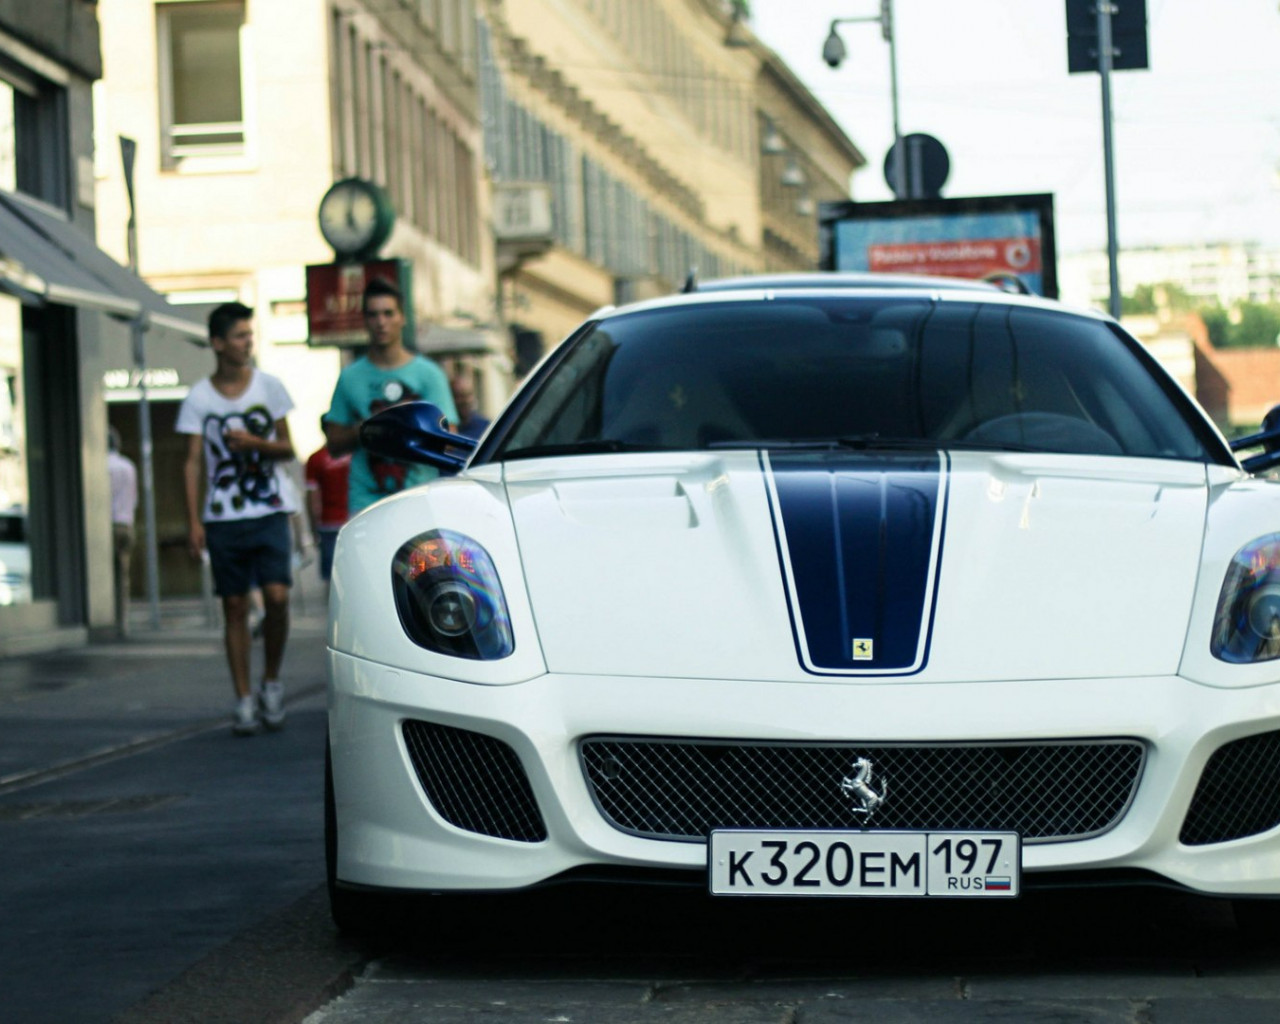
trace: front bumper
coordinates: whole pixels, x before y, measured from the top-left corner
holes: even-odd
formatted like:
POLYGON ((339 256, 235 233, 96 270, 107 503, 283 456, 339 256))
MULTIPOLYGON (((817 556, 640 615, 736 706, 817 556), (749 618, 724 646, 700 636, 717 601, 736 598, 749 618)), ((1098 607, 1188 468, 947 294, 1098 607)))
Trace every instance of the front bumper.
MULTIPOLYGON (((866 743, 1134 739, 1146 745, 1146 758, 1132 802, 1114 827, 1088 839, 1027 844, 1022 853, 1026 875, 1148 872, 1193 890, 1220 895, 1280 895, 1280 827, 1224 842, 1185 846, 1179 836, 1207 762, 1221 746, 1243 738, 1280 729, 1280 684, 1238 689, 1208 688, 1177 677, 987 683, 953 683, 813 681, 804 683, 547 675, 514 685, 484 685, 416 674, 330 651, 329 723, 339 835, 337 877, 341 883, 417 891, 518 890, 567 873, 706 870, 705 844, 638 837, 613 827, 597 807, 579 761, 578 741, 585 736, 614 735, 791 742, 855 740, 866 743), (509 745, 520 763, 546 834, 532 842, 498 838, 454 826, 440 814, 418 781, 402 728, 409 719, 469 731, 509 745)), ((1280 788, 1280 770, 1255 779, 1258 787, 1280 788)))

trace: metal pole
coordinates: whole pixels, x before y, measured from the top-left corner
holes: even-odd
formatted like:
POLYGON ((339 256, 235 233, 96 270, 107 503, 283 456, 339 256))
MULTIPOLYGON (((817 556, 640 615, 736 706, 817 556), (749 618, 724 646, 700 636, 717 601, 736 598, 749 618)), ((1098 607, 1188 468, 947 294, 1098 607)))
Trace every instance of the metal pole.
POLYGON ((1096 7, 1098 32, 1098 62, 1101 84, 1105 183, 1110 295, 1109 300, 1109 313, 1118 320, 1121 315, 1121 298, 1118 268, 1118 250, 1115 207, 1110 80, 1113 59, 1111 27, 1111 16, 1114 9, 1107 0, 1098 0, 1096 7))
MULTIPOLYGON (((139 430, 141 453, 141 487, 144 513, 149 623, 152 629, 160 629, 157 529, 154 492, 153 453, 151 422, 146 379, 145 337, 146 327, 143 313, 131 322, 135 370, 139 383, 139 430)), ((130 249, 133 250, 134 226, 130 220, 130 249)))
POLYGON ((880 19, 883 37, 889 46, 891 81, 891 99, 893 124, 894 148, 897 158, 894 171, 895 181, 895 191, 899 199, 915 198, 908 190, 908 180, 906 168, 907 155, 902 144, 899 115, 897 65, 895 36, 893 26, 893 15, 892 0, 882 0, 880 19))
MULTIPOLYGON (((148 394, 145 346, 146 315, 143 311, 131 323, 134 367, 139 389, 138 417, 141 454, 140 478, 144 513, 149 624, 154 631, 160 629, 158 554, 158 545, 154 486, 152 430, 148 394)), ((139 270, 136 217, 133 183, 133 166, 137 143, 121 135, 120 140, 129 208, 127 231, 129 269, 136 275, 139 270)))

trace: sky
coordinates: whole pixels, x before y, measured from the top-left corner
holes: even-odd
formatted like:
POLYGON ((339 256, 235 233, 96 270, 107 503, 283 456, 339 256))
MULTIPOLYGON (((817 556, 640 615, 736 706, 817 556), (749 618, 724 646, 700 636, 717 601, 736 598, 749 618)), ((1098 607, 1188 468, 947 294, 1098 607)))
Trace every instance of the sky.
MULTIPOLYGON (((1146 0, 1150 68, 1115 72, 1111 77, 1117 242, 1121 248, 1251 241, 1280 248, 1280 4, 1275 0, 1146 0)), ((893 0, 901 132, 931 134, 945 145, 952 169, 941 195, 950 197, 1052 192, 1059 255, 1107 248, 1101 80, 1097 73, 1068 74, 1065 0, 893 0)), ((883 158, 893 140, 889 48, 875 23, 839 26, 850 56, 835 70, 820 59, 832 18, 877 16, 880 0, 751 0, 751 29, 775 50, 835 118, 869 161, 853 178, 853 196, 865 202, 892 199, 883 174, 883 158)))

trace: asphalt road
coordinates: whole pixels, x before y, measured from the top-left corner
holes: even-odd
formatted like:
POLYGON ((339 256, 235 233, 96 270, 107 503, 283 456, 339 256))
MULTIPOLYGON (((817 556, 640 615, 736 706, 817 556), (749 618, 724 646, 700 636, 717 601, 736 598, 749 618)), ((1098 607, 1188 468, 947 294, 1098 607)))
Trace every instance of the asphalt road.
POLYGON ((6 1016, 33 1023, 101 1020, 130 1005, 218 945, 255 924, 263 915, 295 901, 324 877, 318 824, 322 810, 318 785, 323 746, 323 711, 295 711, 281 734, 238 743, 221 729, 75 775, 4 803, 0 851, 6 923, 0 946, 0 960, 16 981, 8 989, 6 1016))
POLYGON ((1044 1021, 1152 1024, 1280 1021, 1280 949, 1244 942, 1228 904, 1160 889, 1032 893, 1010 903, 714 900, 697 890, 552 890, 511 898, 406 902, 399 929, 359 941, 338 935, 329 920, 322 880, 323 651, 319 621, 301 617, 291 646, 289 719, 284 732, 240 740, 227 729, 228 690, 215 633, 196 620, 157 636, 65 654, 0 661, 0 1020, 19 1024, 199 1022, 343 1024, 403 1021, 602 1022, 606 1024, 768 1022, 1044 1021))
POLYGON ((408 1021, 457 1024, 481 1019, 526 1024, 547 1022, 773 1024, 1040 1021, 1076 1024, 1206 1024, 1280 1021, 1280 952, 1250 946, 1238 933, 1228 904, 1163 890, 1039 893, 999 907, 969 903, 761 902, 716 903, 700 893, 613 890, 585 895, 551 891, 504 907, 484 902, 444 935, 431 935, 429 908, 411 917, 418 929, 377 949, 349 991, 306 1019, 307 1024, 377 1024, 408 1021))
POLYGON ((138 633, 133 640, 61 653, 0 661, 0 968, 0 1020, 30 1024, 105 1021, 140 1006, 230 943, 248 958, 207 990, 208 1003, 168 1019, 213 1020, 225 1004, 228 1020, 296 1018, 325 1000, 325 987, 357 956, 343 945, 324 915, 311 931, 325 949, 305 948, 322 977, 296 970, 297 979, 272 975, 272 959, 244 939, 261 923, 293 908, 323 882, 324 653, 320 613, 298 617, 286 665, 289 715, 284 730, 243 740, 229 732, 231 693, 217 629, 190 608, 158 634, 138 633), (242 1016, 242 997, 255 1008, 242 1016))

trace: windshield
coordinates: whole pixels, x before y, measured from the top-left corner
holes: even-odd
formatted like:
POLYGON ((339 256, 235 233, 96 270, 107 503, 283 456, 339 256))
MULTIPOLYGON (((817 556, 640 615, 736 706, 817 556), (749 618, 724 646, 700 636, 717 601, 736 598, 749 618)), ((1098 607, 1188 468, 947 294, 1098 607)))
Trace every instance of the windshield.
POLYGON ((1062 452, 1207 460, 1207 429, 1167 380, 1163 382, 1105 322, 1064 312, 1007 304, 864 295, 819 298, 784 296, 768 301, 729 301, 635 312, 598 322, 577 338, 518 408, 493 457, 503 459, 580 452, 707 449, 764 446, 914 446, 1062 452))

